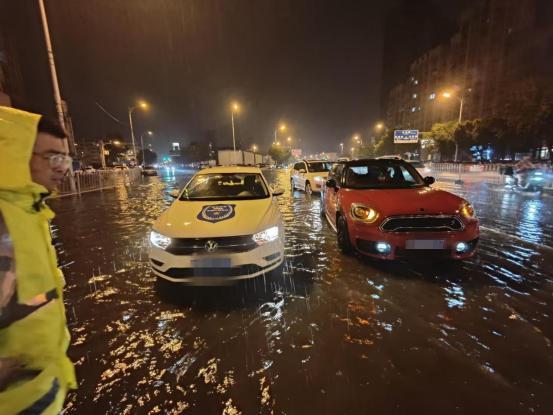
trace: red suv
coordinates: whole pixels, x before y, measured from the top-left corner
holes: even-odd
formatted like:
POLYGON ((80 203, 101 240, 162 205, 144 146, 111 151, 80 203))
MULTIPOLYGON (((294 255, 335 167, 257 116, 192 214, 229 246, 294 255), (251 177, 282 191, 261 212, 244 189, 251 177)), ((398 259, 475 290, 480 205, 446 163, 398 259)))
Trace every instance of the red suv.
POLYGON ((421 176, 413 166, 403 160, 381 159, 367 159, 335 164, 322 190, 321 209, 330 224, 337 233, 338 245, 345 254, 355 250, 365 255, 388 260, 404 257, 419 257, 426 254, 461 260, 474 255, 479 236, 479 225, 470 203, 460 197, 448 192, 431 188, 434 178, 421 176))

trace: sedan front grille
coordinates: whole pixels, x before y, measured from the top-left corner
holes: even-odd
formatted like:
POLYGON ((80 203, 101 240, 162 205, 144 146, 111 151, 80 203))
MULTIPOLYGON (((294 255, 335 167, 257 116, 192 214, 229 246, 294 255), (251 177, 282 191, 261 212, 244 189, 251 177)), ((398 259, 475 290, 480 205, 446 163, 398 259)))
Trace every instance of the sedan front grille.
POLYGON ((254 249, 258 246, 253 239, 252 235, 246 235, 244 236, 206 238, 173 238, 170 245, 166 249, 166 251, 175 255, 190 255, 199 254, 222 253, 235 253, 246 252, 254 249))
POLYGON ((437 232, 460 231, 464 230, 464 224, 457 216, 439 215, 415 215, 413 216, 401 216, 389 217, 384 220, 380 226, 380 230, 387 232, 437 232))

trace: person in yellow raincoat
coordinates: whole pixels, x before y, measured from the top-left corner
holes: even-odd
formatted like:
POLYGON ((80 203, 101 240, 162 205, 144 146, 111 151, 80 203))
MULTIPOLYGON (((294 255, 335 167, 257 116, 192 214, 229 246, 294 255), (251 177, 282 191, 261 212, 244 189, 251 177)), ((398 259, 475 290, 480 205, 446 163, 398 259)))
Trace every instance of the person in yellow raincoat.
POLYGON ((60 184, 71 163, 71 159, 66 152, 65 132, 60 127, 37 115, 5 107, 0 107, 0 414, 57 414, 62 410, 67 390, 76 387, 74 368, 66 354, 69 340, 62 294, 64 282, 51 241, 49 221, 55 216, 43 201, 60 184))

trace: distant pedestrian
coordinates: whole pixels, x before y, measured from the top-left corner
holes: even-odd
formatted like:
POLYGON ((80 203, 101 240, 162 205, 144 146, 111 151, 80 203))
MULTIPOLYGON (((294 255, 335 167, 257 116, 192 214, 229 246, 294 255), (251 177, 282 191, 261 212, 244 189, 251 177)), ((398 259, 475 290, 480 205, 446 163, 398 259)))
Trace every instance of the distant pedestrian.
POLYGON ((73 365, 66 355, 69 340, 62 294, 64 283, 63 275, 59 269, 49 230, 49 221, 55 216, 43 201, 60 184, 71 163, 71 159, 66 152, 66 134, 60 126, 37 115, 5 107, 0 107, 0 414, 59 414, 62 409, 67 390, 76 387, 76 383, 73 365))

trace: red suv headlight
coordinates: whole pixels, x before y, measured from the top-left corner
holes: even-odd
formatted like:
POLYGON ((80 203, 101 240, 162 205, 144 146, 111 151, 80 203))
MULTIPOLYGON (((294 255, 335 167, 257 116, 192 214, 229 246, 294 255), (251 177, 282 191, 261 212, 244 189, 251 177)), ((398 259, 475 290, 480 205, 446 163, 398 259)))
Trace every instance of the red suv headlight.
POLYGON ((378 219, 379 215, 377 211, 370 207, 362 204, 357 203, 353 203, 351 206, 350 213, 353 220, 360 221, 366 223, 374 223, 378 219))
POLYGON ((459 209, 459 211, 464 218, 470 219, 475 217, 475 212, 473 207, 470 203, 466 202, 465 202, 463 203, 462 203, 459 209))

